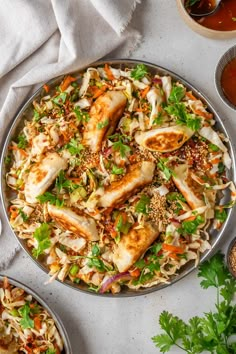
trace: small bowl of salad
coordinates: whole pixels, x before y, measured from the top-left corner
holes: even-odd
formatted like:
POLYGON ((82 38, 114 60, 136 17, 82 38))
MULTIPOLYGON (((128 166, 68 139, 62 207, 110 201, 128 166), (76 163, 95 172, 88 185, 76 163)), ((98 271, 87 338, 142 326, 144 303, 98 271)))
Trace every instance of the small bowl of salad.
POLYGON ((0 353, 9 354, 24 353, 39 354, 73 354, 67 333, 60 319, 34 291, 21 283, 11 278, 0 276, 0 353))

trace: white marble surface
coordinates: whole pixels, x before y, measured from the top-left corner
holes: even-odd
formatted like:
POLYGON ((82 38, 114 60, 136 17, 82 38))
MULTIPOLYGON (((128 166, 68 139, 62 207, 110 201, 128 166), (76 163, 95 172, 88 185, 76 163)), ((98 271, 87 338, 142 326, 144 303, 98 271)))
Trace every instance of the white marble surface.
MULTIPOLYGON (((194 315, 198 315, 214 306, 215 295, 214 291, 200 289, 196 271, 191 274, 181 281, 160 291, 141 297, 118 299, 96 297, 77 292, 57 282, 47 285, 43 285, 47 279, 47 275, 37 267, 22 250, 5 274, 20 280, 36 290, 61 317, 68 331, 72 344, 74 354, 154 354, 160 352, 154 346, 150 338, 158 332, 158 317, 163 310, 167 310, 187 319, 194 315)), ((163 66, 177 73, 189 81, 209 97, 222 118, 232 137, 235 137, 236 125, 236 114, 221 102, 215 89, 214 82, 214 70, 219 57, 231 46, 235 44, 235 40, 211 40, 200 36, 189 29, 179 16, 174 0, 143 0, 135 12, 132 23, 137 28, 143 33, 144 40, 134 54, 133 58, 146 60, 163 66)), ((219 247, 225 250, 235 232, 234 225, 230 224, 219 247)), ((179 353, 176 349, 170 353, 179 353)), ((118 58, 119 53, 115 53, 118 58)))

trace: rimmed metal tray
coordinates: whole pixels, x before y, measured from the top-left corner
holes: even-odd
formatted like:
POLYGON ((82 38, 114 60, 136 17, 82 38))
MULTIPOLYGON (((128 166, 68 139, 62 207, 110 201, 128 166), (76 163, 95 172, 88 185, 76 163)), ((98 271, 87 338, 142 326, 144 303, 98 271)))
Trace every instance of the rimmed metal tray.
MULTIPOLYGON (((175 73, 163 67, 147 62, 135 60, 118 59, 120 60, 114 60, 100 61, 89 66, 90 67, 97 67, 102 66, 107 63, 116 68, 132 68, 138 64, 145 64, 150 72, 153 74, 170 75, 174 81, 182 82, 188 89, 192 91, 194 95, 202 100, 207 106, 209 111, 213 113, 216 121, 215 128, 225 134, 229 139, 227 146, 232 162, 232 168, 228 175, 229 180, 235 181, 235 152, 231 143, 229 135, 220 117, 207 97, 193 86, 187 81, 175 73)), ((9 218, 8 208, 10 204, 10 200, 14 197, 6 184, 5 178, 6 172, 4 161, 8 151, 8 147, 11 141, 16 137, 23 126, 24 120, 32 118, 32 102, 43 95, 43 87, 40 87, 24 105, 17 114, 5 140, 1 160, 1 196, 7 221, 9 218)), ((168 284, 159 284, 149 288, 140 289, 136 290, 124 289, 119 293, 114 295, 109 293, 101 294, 89 291, 85 283, 75 284, 68 280, 62 282, 74 289, 97 296, 116 297, 125 297, 143 295, 159 290, 176 282, 183 278, 195 269, 195 266, 193 262, 189 262, 184 266, 182 267, 177 275, 173 276, 168 284)), ((210 230, 210 241, 212 248, 201 255, 200 263, 210 256, 216 247, 223 235, 232 213, 231 208, 228 213, 227 219, 220 230, 210 230)), ((46 272, 48 272, 46 265, 33 257, 26 244, 25 240, 19 239, 11 228, 13 233, 24 250, 39 267, 46 272)), ((61 76, 47 82, 47 83, 52 89, 58 85, 64 76, 61 76)), ((79 77, 82 71, 86 70, 86 67, 72 74, 74 77, 79 77)), ((227 194, 222 201, 227 200, 227 194)))

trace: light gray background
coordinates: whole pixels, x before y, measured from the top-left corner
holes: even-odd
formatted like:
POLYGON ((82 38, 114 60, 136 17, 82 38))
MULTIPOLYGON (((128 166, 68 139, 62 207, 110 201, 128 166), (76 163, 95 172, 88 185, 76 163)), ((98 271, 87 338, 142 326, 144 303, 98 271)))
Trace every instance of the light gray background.
MULTIPOLYGON (((200 315, 204 312, 214 308, 215 294, 214 290, 201 290, 199 284, 196 271, 172 286, 146 296, 122 299, 102 298, 92 296, 77 292, 57 282, 45 286, 44 282, 48 279, 47 275, 36 266, 22 250, 10 267, 5 273, 23 282, 38 292, 59 315, 65 324, 72 342, 73 354, 121 354, 125 353, 134 354, 154 354, 160 352, 154 346, 150 338, 159 332, 158 317, 163 310, 167 310, 180 316, 185 320, 194 315, 200 315)), ((236 125, 236 114, 220 100, 214 86, 214 69, 221 55, 230 47, 235 44, 235 39, 229 40, 213 40, 202 37, 190 30, 185 24, 180 17, 174 0, 143 0, 142 4, 138 6, 131 24, 142 32, 144 39, 132 57, 138 59, 142 59, 165 67, 177 73, 186 79, 207 95, 220 115, 231 136, 235 137, 236 125)), ((220 246, 224 251, 235 233, 233 222, 236 215, 234 211, 231 225, 227 228, 220 246)), ((119 59, 119 51, 114 55, 119 59)), ((179 353, 177 349, 170 353, 179 353)))

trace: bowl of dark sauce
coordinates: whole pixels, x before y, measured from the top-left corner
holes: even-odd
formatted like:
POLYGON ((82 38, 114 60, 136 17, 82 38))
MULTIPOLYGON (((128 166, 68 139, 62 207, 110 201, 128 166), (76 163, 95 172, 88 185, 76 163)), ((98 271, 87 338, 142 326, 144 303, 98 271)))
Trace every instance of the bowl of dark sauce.
POLYGON ((177 0, 177 5, 180 13, 182 17, 189 27, 196 32, 203 36, 215 39, 224 39, 236 37, 236 0, 222 0, 220 4, 217 8, 215 12, 210 15, 201 17, 197 16, 193 16, 189 13, 200 13, 213 9, 215 5, 215 0, 177 0))
POLYGON ((226 51, 220 59, 216 67, 215 74, 215 83, 217 91, 219 95, 223 101, 225 103, 234 110, 236 110, 236 45, 226 51))

